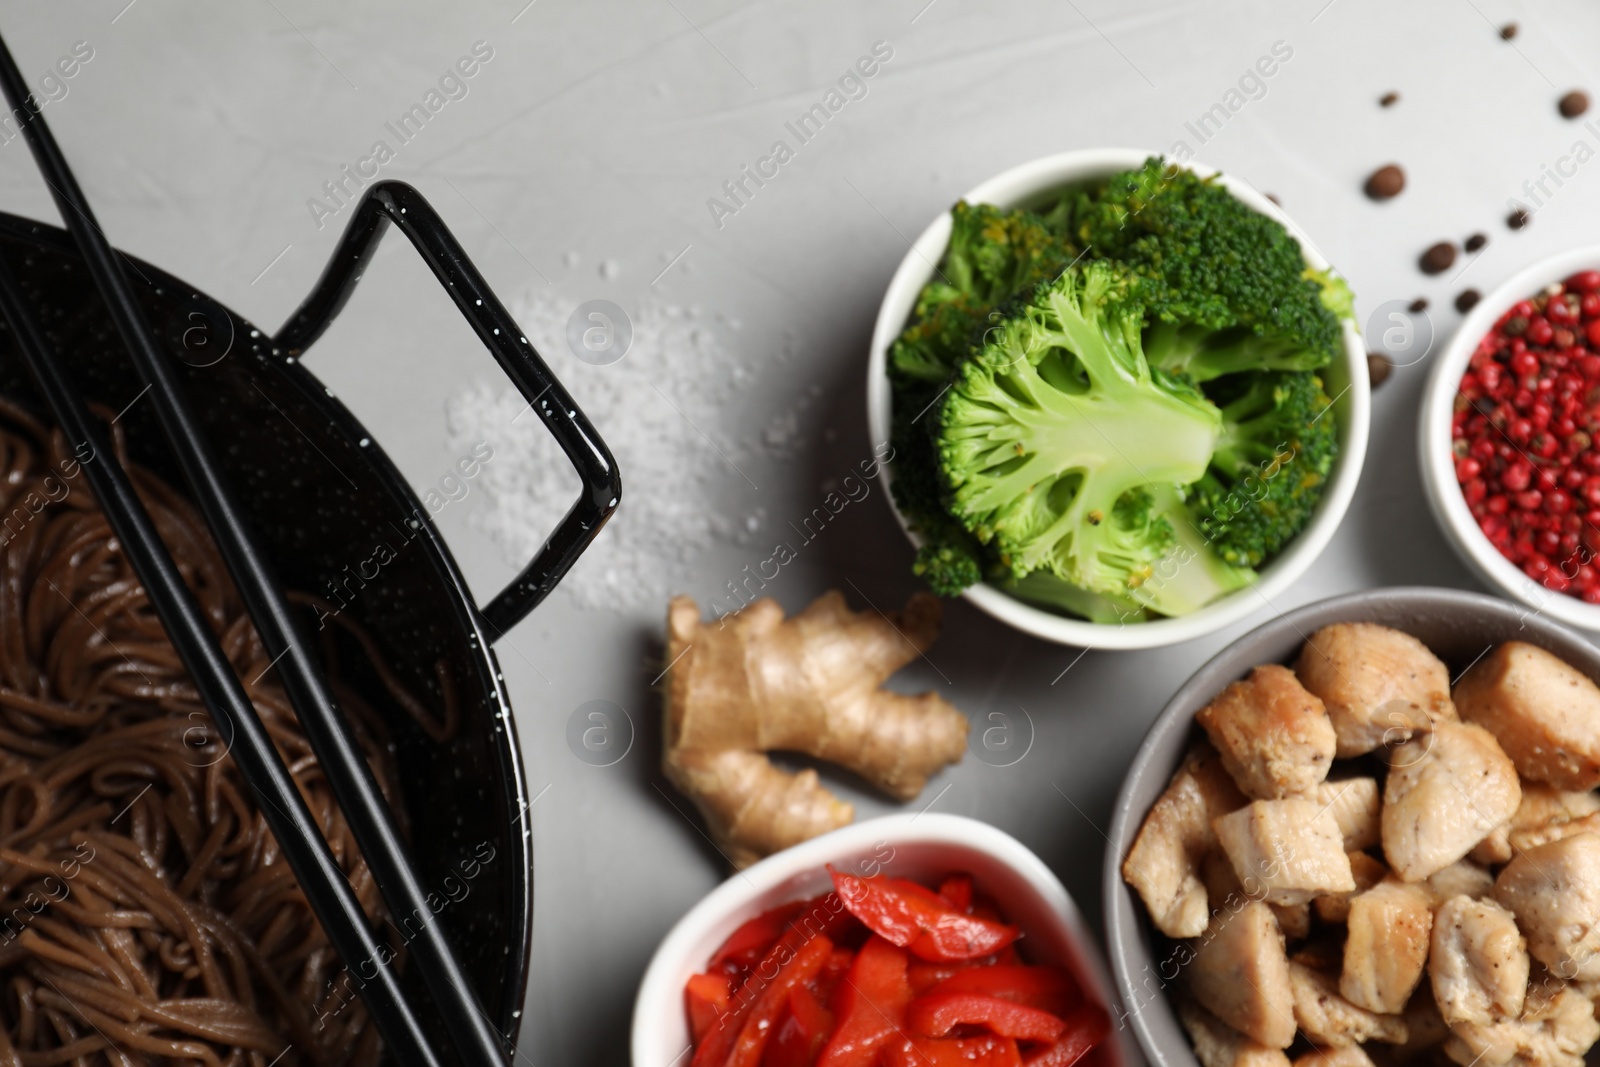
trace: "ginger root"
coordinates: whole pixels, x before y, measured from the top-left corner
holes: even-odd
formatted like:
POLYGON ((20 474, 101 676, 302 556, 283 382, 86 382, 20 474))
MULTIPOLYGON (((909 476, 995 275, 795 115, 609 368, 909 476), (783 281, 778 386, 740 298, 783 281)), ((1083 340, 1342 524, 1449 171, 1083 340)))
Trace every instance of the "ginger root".
POLYGON ((907 696, 879 688, 888 677, 931 645, 937 634, 942 605, 932 594, 916 594, 901 613, 851 612, 839 591, 830 591, 787 622, 778 603, 766 597, 714 623, 702 623, 698 605, 687 595, 672 599, 668 612, 664 771, 669 780, 698 806, 717 845, 737 868, 851 821, 854 807, 826 791, 813 768, 791 773, 776 767, 764 753, 782 749, 810 755, 854 771, 901 802, 921 793, 930 774, 962 757, 967 735, 967 719, 935 693, 907 696))

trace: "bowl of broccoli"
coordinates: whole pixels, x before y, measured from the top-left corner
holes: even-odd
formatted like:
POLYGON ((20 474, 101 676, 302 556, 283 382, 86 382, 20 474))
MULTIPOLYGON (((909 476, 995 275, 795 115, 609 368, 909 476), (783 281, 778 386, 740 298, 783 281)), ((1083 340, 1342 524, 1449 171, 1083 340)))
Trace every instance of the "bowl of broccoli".
POLYGON ((1035 636, 1080 647, 1146 648, 1184 641, 1220 629, 1267 605, 1305 570, 1330 540, 1354 493, 1367 442, 1370 391, 1350 290, 1275 205, 1248 185, 1203 167, 1126 148, 1068 152, 1027 163, 979 185, 922 233, 890 282, 875 325, 869 368, 868 399, 871 438, 892 447, 887 470, 894 512, 918 551, 912 569, 942 596, 964 596, 983 610, 1035 636))

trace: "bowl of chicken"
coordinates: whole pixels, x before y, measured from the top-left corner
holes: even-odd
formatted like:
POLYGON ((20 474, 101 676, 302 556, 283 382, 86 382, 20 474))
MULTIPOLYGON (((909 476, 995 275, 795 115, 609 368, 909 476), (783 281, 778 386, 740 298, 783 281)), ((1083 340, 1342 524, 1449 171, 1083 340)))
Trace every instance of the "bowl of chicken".
POLYGON ((1334 598, 1277 617, 1219 653, 1178 690, 1143 742, 1116 803, 1104 879, 1108 955, 1123 1004, 1116 1015, 1158 1067, 1384 1067, 1414 1060, 1471 1067, 1579 1067, 1600 1036, 1600 705, 1600 652, 1572 630, 1519 606, 1471 592, 1393 587, 1334 598))

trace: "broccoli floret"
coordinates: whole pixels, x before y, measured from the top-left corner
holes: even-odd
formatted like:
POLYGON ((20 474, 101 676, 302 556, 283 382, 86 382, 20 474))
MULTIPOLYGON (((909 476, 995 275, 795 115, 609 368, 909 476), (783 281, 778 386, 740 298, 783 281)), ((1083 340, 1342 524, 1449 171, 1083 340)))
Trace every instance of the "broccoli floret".
POLYGON ((1161 615, 1178 616, 1189 614, 1225 595, 1251 584, 1258 577, 1253 569, 1222 557, 1185 509, 1186 492, 1170 485, 1153 490, 1154 505, 1180 518, 1175 518, 1176 543, 1160 563, 1156 564, 1151 578, 1135 591, 1136 598, 1161 615))
POLYGON ((1003 210, 987 204, 969 204, 961 200, 952 209, 952 232, 949 248, 939 270, 952 286, 990 308, 1058 273, 1074 258, 1075 250, 1036 213, 1024 210, 1003 210))
MULTIPOLYGON (((1336 276, 1307 271, 1299 243, 1282 225, 1242 203, 1218 183, 1152 157, 1139 169, 1113 176, 1102 189, 1081 191, 1070 196, 1070 237, 1099 256, 1125 261, 1145 283, 1141 292, 1152 320, 1222 331, 1236 328, 1270 343, 1271 366, 1315 370, 1333 359, 1341 346, 1340 318, 1351 315, 1348 291, 1336 276)), ((1235 353, 1225 358, 1246 361, 1246 354, 1235 353)))
POLYGON ((937 274, 920 293, 909 324, 891 347, 889 365, 892 394, 893 491, 897 506, 923 542, 914 569, 939 594, 952 596, 982 579, 985 567, 981 546, 946 510, 931 433, 936 420, 936 405, 954 368, 965 358, 996 305, 1058 273, 1072 259, 1073 251, 1034 214, 960 202, 952 210, 952 237, 937 274))
POLYGON ((982 543, 993 546, 1003 567, 1017 580, 1042 569, 1083 590, 1110 598, 1127 598, 1148 581, 1190 520, 1181 506, 1162 506, 1156 493, 1201 479, 1223 428, 1220 410, 1192 386, 1149 367, 1140 344, 1145 311, 1133 296, 1134 281, 1120 264, 1093 260, 1067 269, 991 330, 988 341, 960 367, 941 406, 937 444, 952 513, 982 543))
POLYGON ((977 301, 973 296, 935 278, 924 287, 914 307, 911 322, 891 346, 889 360, 892 373, 909 380, 942 384, 968 347, 987 310, 987 305, 977 301))
POLYGON ((1073 259, 1073 250, 1035 214, 1027 211, 1007 211, 985 204, 972 205, 962 201, 953 206, 951 238, 936 275, 919 294, 910 322, 890 349, 890 365, 907 378, 944 384, 953 368, 966 354, 991 309, 1057 273, 1073 259))
POLYGON ((942 596, 956 596, 969 586, 981 582, 983 578, 982 567, 978 554, 959 539, 950 536, 928 540, 920 547, 913 565, 913 572, 924 579, 934 592, 942 596))
POLYGON ((895 389, 891 439, 893 451, 891 490, 897 506, 922 543, 913 569, 941 596, 956 596, 967 586, 983 580, 982 547, 946 510, 931 429, 937 418, 936 405, 944 386, 913 382, 898 382, 895 389))
POLYGON ((1319 298, 1322 305, 1338 319, 1344 321, 1353 321, 1355 317, 1354 295, 1345 280, 1330 269, 1318 271, 1307 268, 1304 273, 1319 286, 1319 298))
POLYGON ((1070 613, 1100 624, 1133 624, 1164 616, 1179 616, 1191 613, 1222 596, 1247 586, 1257 578, 1254 570, 1229 563, 1219 557, 1187 513, 1183 492, 1175 487, 1158 487, 1149 491, 1150 506, 1170 518, 1173 534, 1171 546, 1151 566, 1148 575, 1138 585, 1119 593, 1095 593, 1080 589, 1047 570, 1034 571, 1022 578, 1003 582, 1001 587, 1021 598, 1054 610, 1070 613))
POLYGON ((1214 331, 1199 325, 1157 322, 1146 330, 1145 343, 1146 353, 1152 364, 1171 374, 1184 376, 1199 384, 1230 374, 1260 370, 1309 371, 1319 369, 1328 361, 1320 355, 1278 334, 1258 334, 1241 327, 1214 331))
POLYGON ((1257 567, 1277 553, 1304 528, 1321 497, 1337 451, 1337 429, 1321 379, 1309 372, 1256 374, 1229 381, 1232 395, 1221 395, 1223 428, 1207 474, 1192 488, 1190 503, 1198 526, 1222 559, 1235 565, 1257 567))
POLYGON ((1114 596, 1088 592, 1046 571, 1035 571, 1019 579, 1008 579, 999 586, 1011 595, 1056 612, 1080 617, 1097 624, 1108 625, 1143 622, 1152 617, 1144 605, 1129 595, 1114 596))

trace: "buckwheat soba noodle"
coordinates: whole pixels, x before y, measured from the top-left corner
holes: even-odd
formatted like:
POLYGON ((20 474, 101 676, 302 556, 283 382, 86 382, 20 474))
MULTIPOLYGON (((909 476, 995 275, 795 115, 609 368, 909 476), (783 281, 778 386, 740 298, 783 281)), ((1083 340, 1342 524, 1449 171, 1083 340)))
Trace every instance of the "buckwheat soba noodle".
MULTIPOLYGON (((372 1064, 380 1057, 380 1040, 217 733, 63 440, 17 409, 0 401, 0 922, 0 1065, 195 1063, 217 1065, 372 1064)), ((369 916, 382 915, 378 893, 212 542, 193 508, 156 477, 127 463, 119 437, 115 447, 204 610, 369 916)), ((395 765, 379 717, 332 674, 334 686, 394 811, 399 812, 395 765)), ((377 665, 397 700, 436 737, 454 730, 455 708, 438 724, 377 665)))

